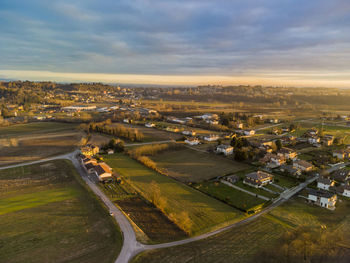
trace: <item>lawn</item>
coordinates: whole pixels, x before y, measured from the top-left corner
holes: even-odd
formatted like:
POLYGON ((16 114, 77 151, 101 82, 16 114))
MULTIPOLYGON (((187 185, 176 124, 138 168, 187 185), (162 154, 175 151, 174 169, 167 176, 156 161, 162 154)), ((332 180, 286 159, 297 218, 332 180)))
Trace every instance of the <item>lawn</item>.
POLYGON ((157 163, 158 168, 162 169, 168 175, 183 182, 199 182, 220 176, 222 176, 235 173, 239 171, 249 169, 248 165, 234 161, 225 157, 198 151, 187 148, 184 149, 164 152, 150 158, 157 163))
POLYGON ((34 123, 23 124, 19 124, 6 127, 1 127, 0 130, 0 138, 9 137, 14 137, 21 136, 24 134, 31 134, 40 133, 40 134, 63 131, 72 131, 76 129, 77 128, 77 124, 64 123, 54 122, 32 122, 34 123))
POLYGON ((274 194, 262 189, 253 187, 245 184, 241 180, 235 183, 235 185, 239 187, 249 191, 256 194, 264 196, 268 198, 274 198, 278 196, 279 195, 274 194))
POLYGON ((165 207, 164 212, 168 217, 174 220, 183 220, 185 216, 189 218, 187 226, 190 233, 194 235, 206 232, 239 220, 243 218, 244 214, 229 206, 173 179, 155 172, 127 156, 122 154, 104 155, 105 161, 116 171, 147 200, 155 200, 155 194, 157 193, 157 201, 161 199, 165 207), (154 190, 159 187, 159 191, 154 190))
POLYGON ((24 262, 113 262, 120 250, 122 243, 122 236, 117 226, 99 200, 88 190, 70 162, 65 160, 58 160, 45 163, 22 167, 0 170, 0 261, 9 263, 24 262))
POLYGON ((132 263, 156 263, 196 262, 207 263, 213 262, 228 263, 239 263, 288 262, 292 263, 297 262, 349 262, 350 235, 348 230, 350 226, 350 201, 344 201, 338 204, 335 211, 330 211, 326 209, 306 204, 304 199, 294 198, 254 221, 203 240, 176 247, 147 251, 135 257, 132 263))
POLYGON ((237 190, 222 183, 218 182, 202 182, 194 185, 195 188, 207 194, 225 202, 232 206, 244 211, 248 211, 258 206, 263 205, 266 201, 255 197, 241 191, 237 190))
POLYGON ((274 184, 287 188, 291 188, 299 184, 299 182, 295 179, 285 176, 274 174, 273 173, 274 179, 274 184))

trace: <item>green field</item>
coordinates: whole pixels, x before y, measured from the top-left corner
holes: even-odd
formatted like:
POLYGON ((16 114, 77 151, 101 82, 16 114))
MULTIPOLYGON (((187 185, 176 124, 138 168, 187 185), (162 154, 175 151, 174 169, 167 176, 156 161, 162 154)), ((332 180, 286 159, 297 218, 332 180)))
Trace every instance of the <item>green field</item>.
POLYGON ((45 133, 64 131, 68 131, 69 130, 73 131, 77 128, 77 124, 64 123, 54 122, 36 122, 32 123, 24 124, 19 124, 6 127, 1 127, 0 130, 0 138, 5 137, 15 137, 20 136, 24 134, 45 133))
POLYGON ((0 261, 9 263, 16 262, 111 262, 116 258, 122 244, 122 235, 107 211, 96 197, 86 187, 70 162, 63 159, 46 163, 2 170, 0 172, 0 261))
POLYGON ((249 166, 245 164, 239 163, 221 156, 193 150, 188 148, 184 149, 180 150, 162 152, 161 154, 151 157, 152 160, 156 162, 158 168, 164 170, 166 174, 183 182, 198 182, 225 175, 235 173, 238 171, 249 169, 249 166))
POLYGON ((235 189, 224 184, 219 182, 202 182, 194 185, 195 188, 207 194, 225 202, 237 208, 245 211, 249 211, 251 209, 260 205, 263 205, 266 201, 255 197, 235 189))
POLYGON ((168 177, 155 172, 127 156, 122 154, 104 155, 105 161, 142 195, 148 200, 152 200, 154 194, 154 190, 152 186, 156 184, 160 190, 159 197, 166 203, 165 214, 171 218, 179 218, 178 216, 184 213, 188 216, 190 221, 189 226, 189 232, 194 235, 212 230, 221 226, 226 225, 230 222, 237 221, 243 218, 244 214, 225 204, 187 186, 168 177))
POLYGON ((338 204, 335 211, 330 211, 326 209, 306 204, 304 199, 294 198, 254 221, 203 240, 176 247, 149 251, 143 253, 134 258, 133 263, 163 263, 194 262, 209 263, 213 262, 228 263, 263 263, 271 262, 275 263, 320 262, 347 262, 350 257, 349 249, 350 245, 350 235, 348 230, 350 226, 350 201, 346 200, 338 204))

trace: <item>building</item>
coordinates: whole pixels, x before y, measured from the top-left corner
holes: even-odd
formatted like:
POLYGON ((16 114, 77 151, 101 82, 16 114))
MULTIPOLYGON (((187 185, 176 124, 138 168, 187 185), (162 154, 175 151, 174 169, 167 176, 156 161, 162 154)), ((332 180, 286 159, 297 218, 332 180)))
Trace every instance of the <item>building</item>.
POLYGON ((307 139, 309 144, 316 144, 320 143, 320 138, 316 136, 310 136, 312 137, 308 137, 308 139, 307 139))
POLYGON ((93 156, 99 153, 99 147, 91 144, 88 144, 88 145, 81 147, 81 153, 86 156, 93 156))
POLYGON ((328 192, 324 190, 322 190, 308 189, 308 195, 307 200, 308 198, 309 202, 328 209, 333 210, 335 209, 335 205, 337 200, 337 195, 333 193, 328 192))
POLYGON ((113 154, 114 154, 114 150, 112 149, 108 149, 107 152, 108 155, 113 154))
POLYGON ((335 171, 331 174, 331 178, 337 182, 343 184, 350 179, 350 170, 344 168, 335 171))
POLYGON ((291 149, 286 147, 282 147, 278 152, 278 155, 282 155, 284 158, 288 160, 288 159, 292 159, 292 160, 296 159, 297 155, 297 152, 291 149))
POLYGON ((243 183, 257 188, 260 188, 272 182, 273 182, 273 175, 267 173, 262 171, 256 171, 258 172, 253 172, 246 175, 245 176, 243 183))
POLYGON ((96 106, 91 106, 80 105, 76 106, 73 106, 63 107, 62 110, 67 111, 84 111, 95 110, 96 108, 96 106))
POLYGON ((348 149, 339 149, 341 150, 337 150, 333 152, 333 157, 335 157, 342 160, 342 159, 349 158, 350 156, 350 150, 348 149))
POLYGON ((343 196, 350 197, 350 186, 348 185, 346 186, 345 186, 342 194, 343 196))
POLYGON ((296 168, 291 165, 284 165, 282 166, 281 166, 280 170, 283 172, 287 173, 297 178, 299 178, 302 173, 300 169, 296 168))
POLYGON ((112 173, 111 169, 107 164, 103 163, 100 163, 96 165, 94 169, 95 169, 95 173, 99 180, 99 181, 103 181, 108 180, 112 178, 112 173))
POLYGON ((182 133, 183 135, 194 136, 197 134, 195 133, 197 132, 193 131, 184 130, 182 133))
POLYGON ((317 188, 325 190, 329 190, 330 188, 330 187, 334 186, 335 182, 332 180, 328 178, 324 177, 321 177, 317 179, 317 188))
POLYGON ((324 137, 322 139, 322 144, 326 146, 331 146, 333 144, 334 140, 334 136, 332 135, 326 134, 328 135, 324 135, 324 137))
POLYGON ((155 124, 153 123, 147 123, 146 122, 145 127, 151 128, 155 127, 155 124))
POLYGON ((212 135, 205 136, 204 139, 206 141, 215 141, 219 139, 220 137, 218 135, 210 134, 212 135))
POLYGON ((228 155, 234 154, 233 153, 233 149, 234 149, 233 147, 229 145, 225 145, 221 144, 220 146, 219 144, 216 148, 216 152, 218 153, 222 153, 227 156, 228 155))
POLYGON ((196 145, 200 144, 200 142, 197 138, 193 137, 189 138, 188 137, 185 141, 185 143, 186 143, 192 146, 195 145, 196 145))
POLYGON ((218 119, 219 117, 217 114, 207 113, 204 114, 199 117, 204 120, 214 119, 218 119))
POLYGON ((242 133, 246 136, 251 136, 255 134, 255 130, 244 130, 244 133, 242 133))
POLYGON ((313 165, 308 162, 304 160, 295 160, 293 163, 293 167, 294 167, 301 170, 301 171, 306 172, 310 171, 314 168, 313 165))
POLYGON ((180 128, 174 127, 170 127, 169 125, 166 129, 166 131, 178 133, 177 132, 181 131, 178 129, 180 128))
POLYGON ((238 129, 243 129, 244 128, 244 124, 242 123, 236 123, 235 122, 234 127, 238 129))

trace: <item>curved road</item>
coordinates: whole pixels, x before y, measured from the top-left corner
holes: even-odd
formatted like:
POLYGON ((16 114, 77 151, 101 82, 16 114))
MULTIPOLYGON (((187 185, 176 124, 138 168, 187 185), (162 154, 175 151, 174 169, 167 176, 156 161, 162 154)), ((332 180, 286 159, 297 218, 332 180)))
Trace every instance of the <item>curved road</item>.
POLYGON ((115 263, 127 263, 135 256, 143 251, 147 250, 171 247, 185 244, 204 239, 225 231, 234 227, 237 227, 252 221, 283 203, 303 189, 310 183, 317 179, 317 176, 314 177, 295 187, 285 191, 276 199, 273 202, 270 206, 260 212, 253 215, 240 221, 214 231, 190 238, 182 240, 166 243, 151 245, 146 245, 141 243, 136 240, 136 236, 133 227, 127 218, 120 209, 116 207, 113 203, 98 187, 89 177, 87 173, 76 156, 80 152, 77 150, 74 152, 27 163, 17 164, 4 167, 0 167, 0 170, 34 164, 60 159, 68 159, 72 162, 83 179, 90 188, 102 201, 107 207, 113 215, 119 226, 123 234, 123 247, 115 263))

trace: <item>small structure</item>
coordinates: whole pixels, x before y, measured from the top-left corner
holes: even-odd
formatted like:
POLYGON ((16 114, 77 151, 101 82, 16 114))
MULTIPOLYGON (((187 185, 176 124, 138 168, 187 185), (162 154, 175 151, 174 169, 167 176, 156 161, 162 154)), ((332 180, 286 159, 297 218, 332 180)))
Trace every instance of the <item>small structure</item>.
POLYGON ((350 170, 344 168, 335 171, 331 174, 331 178, 337 182, 339 183, 343 183, 343 184, 350 179, 350 170))
POLYGON ((108 149, 107 152, 108 155, 113 154, 114 154, 114 150, 112 149, 108 149))
POLYGON ((341 150, 337 150, 333 152, 333 157, 335 157, 342 160, 342 159, 349 158, 350 156, 350 150, 348 149, 339 149, 341 150))
POLYGON ((342 194, 343 196, 350 197, 350 186, 348 185, 346 186, 345 186, 342 194))
POLYGON ((334 140, 334 136, 332 135, 326 134, 322 139, 322 144, 326 146, 331 146, 333 144, 334 140))
POLYGON ((330 188, 330 187, 334 186, 335 182, 332 180, 328 178, 324 177, 321 177, 317 179, 317 188, 325 190, 329 190, 330 188))
POLYGON ((297 178, 299 178, 301 174, 302 173, 300 169, 296 168, 291 165, 285 165, 281 166, 280 170, 283 172, 285 172, 297 178))
POLYGON ((216 148, 216 152, 218 153, 222 153, 227 156, 227 155, 231 155, 233 152, 233 147, 229 145, 225 145, 221 144, 220 146, 219 144, 216 148))
POLYGON ((185 141, 185 143, 186 143, 192 146, 195 145, 196 145, 200 144, 200 140, 199 142, 198 138, 192 137, 191 138, 187 138, 185 141))
POLYGON ((328 209, 333 210, 335 209, 335 205, 337 200, 337 195, 333 193, 328 192, 324 190, 322 190, 308 189, 308 195, 307 199, 312 203, 317 205, 328 209))
POLYGON ((206 141, 215 141, 219 139, 220 137, 218 135, 212 134, 211 135, 205 136, 204 139, 206 141))
POLYGON ((182 133, 183 135, 194 136, 197 134, 195 133, 197 132, 193 131, 184 130, 182 133))
POLYGON ((99 164, 95 166, 95 173, 99 180, 99 181, 103 181, 108 180, 112 178, 112 173, 111 169, 107 164, 103 163, 99 163, 99 164))
POLYGON ((256 188, 260 188, 272 182, 273 182, 273 175, 270 174, 262 171, 256 171, 258 172, 253 172, 246 175, 245 176, 243 183, 254 187, 256 188))
POLYGON ((292 159, 292 160, 296 159, 297 155, 297 152, 291 149, 286 147, 282 147, 278 152, 278 153, 276 154, 281 155, 286 159, 289 160, 287 159, 292 159))
POLYGON ((145 127, 151 128, 155 127, 155 124, 153 123, 147 123, 146 122, 145 127))
POLYGON ((304 160, 297 160, 293 162, 293 167, 294 167, 301 170, 301 171, 306 172, 310 171, 314 168, 313 165, 308 162, 304 160))
POLYGON ((244 135, 247 136, 251 136, 255 134, 255 130, 251 130, 253 129, 249 130, 244 130, 244 135))
POLYGON ((231 175, 229 176, 228 176, 224 179, 227 179, 225 180, 233 184, 239 181, 240 177, 236 175, 231 175))

